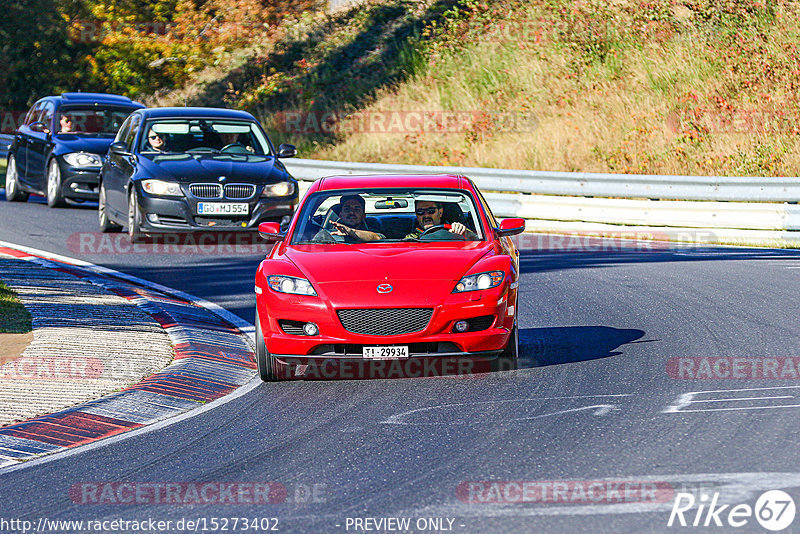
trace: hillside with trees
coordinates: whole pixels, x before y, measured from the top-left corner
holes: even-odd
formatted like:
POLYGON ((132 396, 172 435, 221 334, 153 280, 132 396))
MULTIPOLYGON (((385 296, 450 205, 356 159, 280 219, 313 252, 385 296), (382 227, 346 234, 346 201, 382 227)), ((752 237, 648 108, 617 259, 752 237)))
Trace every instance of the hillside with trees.
POLYGON ((796 175, 800 172, 800 52, 800 3, 778 0, 368 0, 351 9, 328 12, 328 3, 309 0, 15 0, 10 24, 0 27, 1 62, 2 106, 22 106, 39 95, 67 89, 116 91, 141 99, 150 105, 207 105, 246 109, 260 118, 277 141, 297 144, 303 157, 343 160, 558 170, 667 174, 796 175), (24 23, 26 13, 40 13, 34 32, 24 23))

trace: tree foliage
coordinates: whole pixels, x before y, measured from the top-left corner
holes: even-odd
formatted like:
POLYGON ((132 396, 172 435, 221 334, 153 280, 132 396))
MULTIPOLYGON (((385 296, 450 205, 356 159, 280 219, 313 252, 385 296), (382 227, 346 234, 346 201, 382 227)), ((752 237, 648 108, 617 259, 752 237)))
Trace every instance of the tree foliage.
POLYGON ((154 93, 159 89, 180 87, 195 72, 216 61, 224 52, 247 45, 250 41, 268 36, 285 16, 325 5, 321 0, 10 0, 3 5, 8 10, 0 29, 0 105, 7 109, 22 109, 41 96, 69 90, 88 90, 121 93, 135 98, 154 93))

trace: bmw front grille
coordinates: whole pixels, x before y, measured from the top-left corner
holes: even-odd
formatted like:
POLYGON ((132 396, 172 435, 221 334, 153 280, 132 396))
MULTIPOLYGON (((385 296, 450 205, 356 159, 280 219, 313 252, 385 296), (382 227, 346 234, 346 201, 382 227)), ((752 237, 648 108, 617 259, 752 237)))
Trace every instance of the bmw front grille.
POLYGON ((245 200, 253 197, 256 190, 256 186, 252 184, 227 184, 225 185, 209 183, 196 183, 189 186, 189 190, 194 197, 200 199, 218 199, 225 198, 231 200, 245 200))
POLYGON ((227 199, 238 200, 250 199, 255 193, 255 185, 249 184, 227 184, 224 188, 224 194, 227 199))
POLYGON ((222 186, 219 184, 204 184, 200 183, 198 184, 191 184, 189 187, 190 192, 194 197, 202 199, 218 199, 222 197, 222 186))

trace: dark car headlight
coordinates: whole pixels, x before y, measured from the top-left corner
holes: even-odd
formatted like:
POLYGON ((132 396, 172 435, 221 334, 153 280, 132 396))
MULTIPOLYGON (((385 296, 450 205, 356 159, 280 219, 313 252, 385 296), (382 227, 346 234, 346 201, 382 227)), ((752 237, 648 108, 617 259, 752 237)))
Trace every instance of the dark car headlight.
POLYGON ((102 166, 102 160, 99 155, 85 152, 78 152, 74 153, 69 153, 62 155, 67 164, 73 167, 88 168, 102 166))
POLYGON ((455 293, 474 291, 493 288, 499 286, 505 277, 503 271, 491 271, 489 272, 479 273, 463 277, 456 285, 453 291, 455 293))
POLYGON ((302 295, 317 296, 317 295, 313 287, 307 279, 278 275, 267 276, 267 281, 270 288, 276 292, 302 295))
POLYGON ((295 187, 294 183, 290 182, 280 182, 275 184, 267 185, 262 192, 262 197, 283 197, 291 195, 295 192, 295 187))
POLYGON ((183 193, 178 183, 162 181, 160 180, 148 179, 141 182, 143 190, 149 194, 161 196, 183 196, 183 193))

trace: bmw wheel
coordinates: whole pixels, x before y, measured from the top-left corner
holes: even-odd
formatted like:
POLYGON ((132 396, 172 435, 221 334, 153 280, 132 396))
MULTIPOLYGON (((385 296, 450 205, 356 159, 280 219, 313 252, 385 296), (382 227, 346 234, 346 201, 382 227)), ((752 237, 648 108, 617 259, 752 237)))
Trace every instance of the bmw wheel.
POLYGON ((131 191, 129 195, 128 210, 128 235, 132 243, 142 242, 144 235, 141 230, 141 214, 138 203, 136 190, 134 185, 131 185, 131 191))
POLYGON ((6 191, 6 197, 7 201, 16 202, 24 202, 29 198, 29 194, 20 190, 18 180, 18 174, 15 159, 13 155, 9 154, 8 158, 6 176, 6 183, 5 187, 6 191))
POLYGON ((47 203, 50 208, 63 207, 65 204, 64 197, 62 193, 62 188, 60 167, 55 158, 52 158, 48 164, 47 187, 47 203))
POLYGON ((105 186, 101 180, 98 203, 98 216, 101 232, 106 233, 119 232, 122 230, 122 226, 112 221, 107 214, 106 199, 106 195, 105 186))
POLYGON ((278 363, 275 357, 267 351, 261 328, 260 318, 256 310, 255 324, 256 328, 256 360, 260 377, 265 382, 270 382, 282 380, 278 373, 278 363))

